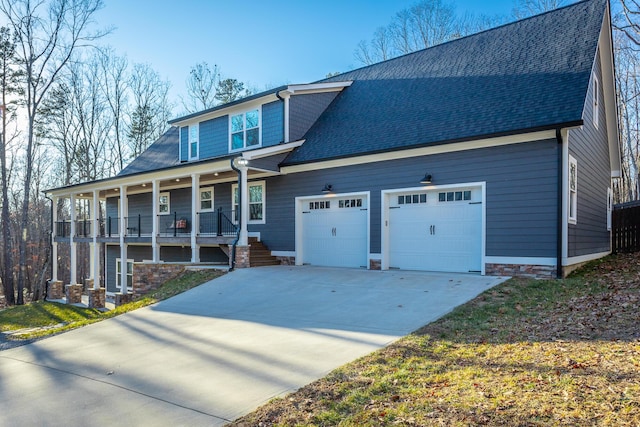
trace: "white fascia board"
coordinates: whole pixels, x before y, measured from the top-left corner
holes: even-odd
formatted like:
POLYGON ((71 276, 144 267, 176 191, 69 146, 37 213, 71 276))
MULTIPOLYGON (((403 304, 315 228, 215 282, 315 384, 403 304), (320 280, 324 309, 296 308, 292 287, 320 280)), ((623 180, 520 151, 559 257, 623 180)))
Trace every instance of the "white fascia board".
POLYGON ((248 160, 258 159, 275 155, 291 151, 295 148, 299 147, 303 144, 305 140, 303 139, 301 140, 295 141, 288 143, 281 144, 244 152, 239 153, 237 154, 242 154, 242 157, 248 160))
POLYGON ((292 95, 309 94, 316 93, 331 92, 340 91, 346 87, 349 87, 354 81, 343 81, 341 82, 322 83, 308 84, 300 84, 290 85, 284 90, 280 92, 281 95, 285 94, 292 95))
POLYGON ((158 171, 151 171, 144 173, 119 177, 115 177, 99 181, 90 182, 52 190, 48 190, 47 194, 57 197, 62 197, 74 194, 87 193, 91 191, 102 191, 125 186, 137 185, 143 183, 148 183, 154 180, 161 181, 190 177, 193 174, 210 174, 216 172, 231 171, 229 158, 212 162, 203 162, 188 166, 174 168, 158 171))
POLYGON ((282 174, 302 172, 370 163, 447 153, 515 144, 556 138, 555 134, 555 130, 549 130, 523 134, 484 139, 464 142, 454 143, 388 152, 368 155, 364 155, 297 165, 287 166, 281 168, 282 174))
POLYGON ((171 123, 172 126, 181 127, 209 120, 227 115, 231 115, 249 110, 254 109, 264 104, 278 100, 278 98, 274 92, 258 98, 226 107, 222 107, 213 111, 171 123))
POLYGON ((602 258, 611 254, 611 251, 607 251, 603 252, 595 253, 579 256, 569 257, 563 257, 562 262, 563 266, 569 266, 586 262, 602 258))

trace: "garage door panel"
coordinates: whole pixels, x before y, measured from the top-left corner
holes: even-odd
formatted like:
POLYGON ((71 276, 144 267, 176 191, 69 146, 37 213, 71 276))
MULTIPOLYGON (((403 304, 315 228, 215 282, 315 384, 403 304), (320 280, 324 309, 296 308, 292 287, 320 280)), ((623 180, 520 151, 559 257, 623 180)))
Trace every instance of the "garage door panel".
MULTIPOLYGON (((368 250, 367 244, 368 240, 368 212, 366 208, 367 202, 365 197, 360 196, 347 199, 339 198, 331 199, 329 204, 324 203, 324 208, 316 208, 303 211, 302 218, 302 225, 303 263, 322 266, 351 267, 367 266, 368 250)), ((303 205, 317 207, 323 205, 312 200, 303 205)), ((327 199, 317 199, 323 201, 327 199)))
POLYGON ((480 196, 480 189, 463 189, 445 192, 426 192, 426 197, 406 195, 391 196, 389 215, 389 267, 416 270, 461 272, 480 271, 481 263, 481 205, 476 201, 480 196), (417 199, 421 203, 412 203, 417 199), (461 200, 463 196, 466 200, 461 200))

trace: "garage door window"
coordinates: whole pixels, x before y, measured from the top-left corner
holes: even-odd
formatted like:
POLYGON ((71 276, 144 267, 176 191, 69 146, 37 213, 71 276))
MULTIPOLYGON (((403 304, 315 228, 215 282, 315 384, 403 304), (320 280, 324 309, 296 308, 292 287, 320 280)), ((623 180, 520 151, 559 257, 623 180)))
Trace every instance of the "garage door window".
POLYGON ((312 210, 330 209, 330 201, 317 201, 313 202, 309 202, 309 209, 312 210))
POLYGON ((462 191, 440 192, 438 198, 439 202, 443 202, 466 201, 471 201, 471 191, 467 190, 468 191, 462 191))
POLYGON ((363 203, 363 201, 360 197, 359 199, 351 199, 339 200, 339 208, 353 208, 362 207, 363 203))
POLYGON ((418 194, 402 195, 398 196, 398 203, 399 205, 408 204, 412 204, 427 203, 427 195, 428 194, 424 193, 422 194, 418 194))

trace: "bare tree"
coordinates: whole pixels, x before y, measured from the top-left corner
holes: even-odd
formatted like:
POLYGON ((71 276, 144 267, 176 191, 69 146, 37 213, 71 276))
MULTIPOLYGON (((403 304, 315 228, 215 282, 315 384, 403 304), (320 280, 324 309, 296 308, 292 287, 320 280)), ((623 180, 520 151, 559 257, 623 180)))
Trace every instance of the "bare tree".
POLYGON ((171 106, 168 99, 168 94, 170 83, 161 79, 158 73, 147 64, 136 64, 133 68, 129 84, 133 101, 130 117, 130 122, 127 134, 130 142, 132 159, 137 157, 156 139, 162 135, 167 128, 167 123, 171 114, 171 106))
POLYGON ((24 304, 23 293, 27 269, 27 244, 29 240, 29 211, 31 203, 32 178, 37 145, 35 131, 37 117, 40 104, 71 58, 74 52, 105 34, 104 32, 91 32, 90 29, 94 15, 103 5, 101 0, 54 0, 33 2, 29 0, 0 0, 0 11, 4 16, 17 39, 17 51, 24 76, 25 93, 23 97, 24 106, 27 113, 27 140, 24 148, 25 158, 24 182, 20 214, 19 263, 17 304, 24 304))
POLYGON ((515 5, 512 12, 514 17, 517 19, 521 19, 538 14, 553 10, 571 3, 567 0, 518 0, 515 5))
POLYGON ((9 102, 9 97, 13 95, 21 95, 19 83, 20 73, 16 68, 17 62, 15 47, 15 41, 9 28, 3 27, 0 30, 0 111, 2 126, 0 137, 0 165, 2 200, 2 205, 0 218, 2 230, 2 248, 3 252, 1 278, 7 303, 11 305, 15 304, 15 296, 11 228, 9 196, 9 173, 7 165, 7 147, 10 139, 7 135, 8 116, 14 114, 15 102, 9 102))
POLYGON ((190 71, 189 77, 186 82, 187 92, 188 98, 182 100, 185 109, 190 113, 208 109, 216 105, 216 89, 220 81, 220 73, 217 65, 214 65, 212 70, 206 62, 202 62, 193 66, 190 71))

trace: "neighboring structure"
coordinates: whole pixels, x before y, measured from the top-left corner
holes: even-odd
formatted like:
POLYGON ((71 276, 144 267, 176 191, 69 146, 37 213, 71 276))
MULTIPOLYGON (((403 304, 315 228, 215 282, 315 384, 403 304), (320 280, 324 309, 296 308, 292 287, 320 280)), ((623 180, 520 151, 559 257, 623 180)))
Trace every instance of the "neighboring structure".
POLYGON ((310 84, 288 85, 171 121, 172 128, 115 177, 48 191, 55 201, 89 199, 93 214, 81 220, 71 208, 69 218, 56 218, 54 245, 71 244, 71 282, 75 284, 76 242, 91 243, 93 287, 99 287, 99 245, 106 244, 106 292, 122 293, 122 284, 136 282, 136 265, 228 262, 236 236, 237 219, 241 223, 236 249, 237 267, 248 266, 251 255, 250 236, 259 239, 281 262, 358 268, 442 271, 498 275, 562 276, 577 265, 610 253, 611 178, 620 177, 620 155, 616 111, 610 11, 607 0, 590 0, 310 84))

